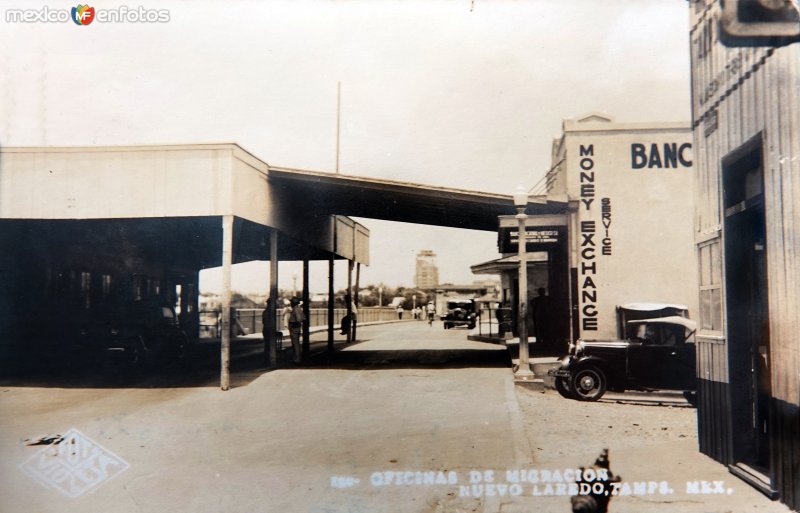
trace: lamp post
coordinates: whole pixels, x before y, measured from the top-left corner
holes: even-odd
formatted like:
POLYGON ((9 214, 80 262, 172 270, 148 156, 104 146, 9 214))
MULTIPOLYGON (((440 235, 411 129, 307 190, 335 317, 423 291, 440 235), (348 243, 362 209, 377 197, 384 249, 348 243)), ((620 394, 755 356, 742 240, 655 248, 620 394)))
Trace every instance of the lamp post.
POLYGON ((381 286, 378 287, 379 299, 379 307, 382 307, 382 301, 383 287, 381 286))
POLYGON ((526 240, 526 222, 527 218, 526 209, 528 202, 528 194, 523 186, 518 186, 514 194, 514 204, 517 210, 518 232, 519 275, 518 292, 518 313, 519 355, 518 365, 515 371, 515 379, 528 380, 533 379, 534 375, 530 369, 527 327, 528 297, 526 240))

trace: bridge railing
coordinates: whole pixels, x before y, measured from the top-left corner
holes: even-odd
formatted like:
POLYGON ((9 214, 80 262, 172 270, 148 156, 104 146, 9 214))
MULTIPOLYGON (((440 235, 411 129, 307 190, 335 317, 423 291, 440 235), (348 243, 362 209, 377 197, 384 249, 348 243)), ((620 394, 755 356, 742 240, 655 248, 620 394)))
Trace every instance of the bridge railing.
MULTIPOLYGON (((258 333, 262 332, 262 315, 263 309, 236 309, 232 321, 235 335, 258 333)), ((200 311, 200 338, 216 338, 220 337, 219 326, 221 311, 217 310, 200 311)), ((358 323, 395 320, 397 316, 396 311, 390 307, 362 307, 357 310, 358 323)), ((328 326, 328 308, 311 308, 309 317, 310 327, 328 326)), ((346 308, 335 308, 333 312, 335 329, 339 328, 342 319, 346 314, 346 308)), ((276 327, 283 328, 283 313, 279 310, 276 314, 276 327)))

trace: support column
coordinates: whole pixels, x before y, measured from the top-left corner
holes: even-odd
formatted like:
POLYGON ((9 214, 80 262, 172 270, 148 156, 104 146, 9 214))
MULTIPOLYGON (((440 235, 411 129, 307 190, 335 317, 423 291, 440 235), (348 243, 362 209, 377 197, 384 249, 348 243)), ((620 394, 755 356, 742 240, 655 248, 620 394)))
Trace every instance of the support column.
POLYGON ((277 309, 280 298, 278 296, 278 240, 279 234, 278 230, 273 229, 270 234, 270 243, 269 247, 270 259, 270 274, 269 278, 270 284, 270 311, 269 316, 268 347, 265 356, 268 356, 267 366, 275 366, 277 362, 276 333, 279 327, 276 324, 277 309))
MULTIPOLYGON (((360 274, 361 264, 357 262, 356 267, 355 294, 353 300, 357 310, 360 306, 359 296, 360 284, 360 274)), ((352 323, 352 340, 355 341, 357 340, 357 323, 352 323)), ((356 314, 356 321, 358 318, 358 314, 356 314)))
POLYGON ((334 256, 332 252, 329 256, 328 267, 328 301, 327 308, 328 330, 328 337, 327 344, 329 352, 334 350, 334 327, 335 326, 334 319, 334 256))
POLYGON ((221 363, 220 386, 223 391, 230 389, 230 346, 231 332, 230 327, 231 281, 231 269, 233 258, 232 252, 233 240, 233 215, 225 215, 222 219, 222 296, 221 329, 221 352, 220 357, 221 363))
POLYGON ((310 351, 310 325, 311 321, 310 316, 310 302, 309 279, 309 262, 308 258, 304 258, 303 263, 303 287, 302 291, 303 311, 305 319, 302 330, 302 353, 304 359, 308 358, 310 351))
MULTIPOLYGON (((350 298, 350 302, 346 298, 346 314, 348 319, 352 319, 352 302, 353 298, 352 283, 353 283, 352 276, 353 272, 354 264, 353 260, 348 260, 348 267, 347 294, 350 298)), ((353 339, 353 333, 352 329, 348 329, 346 337, 346 343, 351 343, 353 339)))

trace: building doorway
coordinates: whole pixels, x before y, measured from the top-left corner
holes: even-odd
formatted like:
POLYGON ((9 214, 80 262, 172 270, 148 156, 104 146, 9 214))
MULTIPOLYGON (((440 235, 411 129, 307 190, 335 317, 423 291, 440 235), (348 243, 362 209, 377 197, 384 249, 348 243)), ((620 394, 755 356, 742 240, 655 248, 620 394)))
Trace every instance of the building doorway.
POLYGON ((769 475, 769 459, 770 403, 771 391, 769 317, 762 142, 760 135, 723 159, 724 228, 728 349, 733 438, 733 456, 737 465, 747 467, 765 476, 769 475))

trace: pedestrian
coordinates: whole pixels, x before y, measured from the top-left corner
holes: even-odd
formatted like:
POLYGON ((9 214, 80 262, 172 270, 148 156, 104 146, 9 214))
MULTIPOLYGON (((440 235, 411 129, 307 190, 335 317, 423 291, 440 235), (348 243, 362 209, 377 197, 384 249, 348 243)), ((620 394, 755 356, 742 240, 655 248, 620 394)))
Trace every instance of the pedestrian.
POLYGON ((402 306, 398 306, 396 310, 398 317, 399 320, 402 320, 403 313, 403 309, 402 306))
POLYGON ((541 349, 547 349, 550 343, 549 330, 549 299, 543 286, 537 289, 537 295, 532 302, 532 315, 534 323, 534 334, 537 345, 541 349))
POLYGON ((266 344, 268 340, 269 324, 269 313, 271 305, 271 298, 268 298, 266 301, 264 310, 262 312, 262 336, 265 343, 266 344))
POLYGON ((300 363, 301 359, 301 350, 300 337, 303 323, 305 320, 304 314, 300 305, 300 301, 296 298, 292 298, 290 301, 290 308, 288 312, 284 317, 285 327, 289 332, 294 352, 294 363, 300 363))
POLYGON ((435 306, 431 301, 427 306, 427 317, 429 326, 433 326, 432 325, 435 315, 435 306))
POLYGON ((358 316, 357 305, 354 300, 350 299, 351 308, 350 321, 350 333, 351 337, 349 337, 349 341, 355 341, 356 331, 356 327, 358 316))

